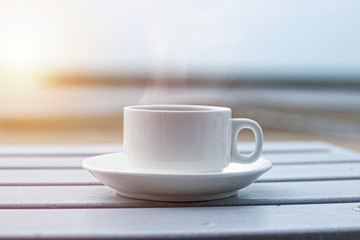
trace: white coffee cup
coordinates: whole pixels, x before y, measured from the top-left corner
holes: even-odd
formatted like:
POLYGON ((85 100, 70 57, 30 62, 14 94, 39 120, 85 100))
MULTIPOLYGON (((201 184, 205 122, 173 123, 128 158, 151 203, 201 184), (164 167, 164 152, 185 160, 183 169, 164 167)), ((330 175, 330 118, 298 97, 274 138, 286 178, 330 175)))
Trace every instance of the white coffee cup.
POLYGON ((256 161, 261 155, 263 143, 263 134, 260 125, 256 122, 250 119, 239 118, 231 119, 231 109, 223 107, 188 105, 139 105, 137 106, 129 106, 124 108, 124 162, 128 167, 139 170, 167 172, 189 172, 218 171, 227 167, 231 162, 250 163, 256 161), (237 146, 237 138, 240 130, 246 128, 250 129, 254 132, 255 138, 255 150, 249 155, 244 155, 239 153, 237 146))

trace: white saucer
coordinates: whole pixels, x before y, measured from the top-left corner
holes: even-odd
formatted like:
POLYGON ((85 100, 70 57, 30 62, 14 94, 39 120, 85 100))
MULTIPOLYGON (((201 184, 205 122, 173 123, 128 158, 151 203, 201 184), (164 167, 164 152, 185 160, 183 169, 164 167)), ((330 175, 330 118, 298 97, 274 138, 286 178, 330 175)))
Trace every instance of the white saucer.
POLYGON ((263 158, 261 158, 254 163, 248 164, 232 163, 226 168, 220 171, 212 172, 173 173, 161 172, 148 172, 129 169, 124 166, 123 159, 123 153, 113 153, 89 158, 83 161, 82 166, 93 174, 102 183, 114 189, 120 195, 132 198, 161 201, 173 201, 177 202, 190 201, 201 201, 218 199, 233 196, 237 194, 237 190, 244 188, 252 183, 263 174, 270 169, 272 165, 270 161, 263 158))

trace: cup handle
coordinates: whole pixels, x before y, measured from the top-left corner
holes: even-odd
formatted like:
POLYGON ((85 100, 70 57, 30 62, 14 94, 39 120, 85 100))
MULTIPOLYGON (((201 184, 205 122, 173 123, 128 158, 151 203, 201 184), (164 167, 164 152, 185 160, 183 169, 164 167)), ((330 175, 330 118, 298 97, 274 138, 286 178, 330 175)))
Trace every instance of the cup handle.
POLYGON ((259 124, 256 122, 250 119, 243 118, 239 118, 237 119, 231 119, 232 127, 232 148, 231 146, 232 157, 235 162, 247 163, 251 163, 256 161, 261 155, 262 150, 263 146, 263 133, 261 128, 259 124), (255 138, 255 147, 254 151, 250 154, 248 155, 240 154, 238 149, 237 146, 237 138, 240 131, 245 128, 250 129, 253 131, 255 138))

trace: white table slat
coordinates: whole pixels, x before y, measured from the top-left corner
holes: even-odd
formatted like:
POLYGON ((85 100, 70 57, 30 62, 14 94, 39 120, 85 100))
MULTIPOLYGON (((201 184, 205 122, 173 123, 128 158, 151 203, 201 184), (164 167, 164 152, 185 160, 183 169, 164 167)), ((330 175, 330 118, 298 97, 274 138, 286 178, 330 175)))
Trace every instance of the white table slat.
POLYGON ((74 169, 72 168, 80 169, 82 161, 86 159, 86 156, 28 156, 30 157, 22 156, 0 156, 0 169, 51 169, 49 168, 58 169, 65 169, 69 168, 74 169))
POLYGON ((299 205, 265 206, 219 207, 188 208, 118 209, 60 209, 0 210, 0 239, 13 238, 40 239, 48 239, 52 238, 61 239, 182 239, 288 239, 296 240, 311 239, 328 239, 332 240, 345 239, 360 239, 360 212, 352 210, 359 205, 353 203, 343 204, 317 204, 299 205))
MULTIPOLYGON (((360 163, 332 163, 330 164, 302 164, 280 165, 274 165, 272 169, 260 178, 257 182, 282 181, 304 181, 327 180, 335 180, 360 179, 360 163)), ((100 185, 101 183, 87 171, 82 169, 4 169, 0 170, 0 186, 6 186, 51 185, 100 185)))
MULTIPOLYGON (((271 146, 264 150, 263 156, 271 161, 274 165, 283 164, 299 164, 328 163, 342 163, 346 162, 351 163, 356 163, 360 162, 360 154, 349 150, 344 149, 328 144, 320 144, 316 142, 309 144, 309 148, 306 148, 300 144, 300 146, 296 148, 292 143, 282 154, 280 148, 283 144, 281 143, 277 145, 273 143, 267 145, 271 146)), ((68 151, 65 155, 56 155, 52 156, 48 155, 40 155, 36 156, 32 155, 28 156, 22 155, 0 155, 0 169, 35 169, 58 168, 81 168, 81 162, 85 159, 91 156, 91 155, 86 156, 84 152, 80 155, 67 155, 68 151)), ((248 150, 251 149, 251 144, 247 144, 248 150)), ((99 152, 105 148, 99 148, 99 152)), ((92 144, 87 147, 91 148, 92 144)), ((70 150, 74 150, 71 147, 70 150)))
POLYGON ((88 156, 114 152, 118 152, 122 150, 122 146, 119 144, 85 144, 87 145, 79 144, 66 145, 48 144, 42 144, 40 145, 0 145, 0 155, 7 156, 37 156, 46 155, 50 156, 67 155, 75 156, 78 155, 88 156))
POLYGON ((212 201, 189 203, 170 203, 151 201, 144 201, 127 198, 119 196, 111 189, 105 186, 20 186, 12 187, 4 186, 0 187, 0 208, 92 208, 153 207, 176 206, 219 206, 242 205, 265 205, 309 203, 353 202, 360 202, 360 180, 344 180, 342 181, 282 182, 271 183, 256 183, 244 189, 238 191, 238 195, 234 197, 216 201, 212 201))
MULTIPOLYGON (((43 144, 41 145, 0 145, 0 155, 27 156, 36 155, 34 156, 47 155, 53 156, 62 155, 82 155, 86 156, 91 155, 95 155, 122 151, 122 144, 86 144, 88 145, 79 144, 65 145, 43 144)), ((343 148, 326 143, 322 142, 295 141, 291 142, 264 142, 264 151, 275 152, 300 151, 311 151, 326 150, 330 148, 336 148, 344 150, 343 148)), ((239 149, 246 151, 250 151, 253 147, 253 143, 243 142, 239 144, 239 149)))
POLYGON ((33 170, 20 170, 16 169, 14 170, 0 170, 0 186, 23 186, 44 185, 42 186, 51 185, 102 185, 90 172, 80 169, 55 169, 33 170))
POLYGON ((258 181, 264 182, 269 181, 307 181, 330 180, 359 179, 360 179, 360 162, 358 163, 337 163, 325 164, 327 163, 319 164, 303 164, 281 165, 274 165, 272 169, 268 172, 263 175, 258 181))
POLYGON ((345 162, 352 163, 360 163, 360 154, 356 153, 337 152, 319 153, 313 153, 304 152, 300 153, 277 154, 263 154, 263 157, 271 161, 274 165, 279 164, 309 164, 330 163, 341 163, 345 162))

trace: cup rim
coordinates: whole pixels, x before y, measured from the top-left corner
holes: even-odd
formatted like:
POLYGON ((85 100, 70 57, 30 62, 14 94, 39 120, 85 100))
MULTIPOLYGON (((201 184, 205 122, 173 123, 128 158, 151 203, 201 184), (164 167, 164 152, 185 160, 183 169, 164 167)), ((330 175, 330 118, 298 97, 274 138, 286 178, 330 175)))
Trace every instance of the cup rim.
POLYGON ((147 105, 136 105, 128 106, 124 107, 124 110, 136 111, 141 112, 158 112, 179 113, 193 113, 198 112, 196 113, 202 112, 200 113, 211 112, 219 112, 230 111, 231 113, 231 109, 226 107, 217 106, 199 105, 194 105, 174 104, 151 104, 147 105))

